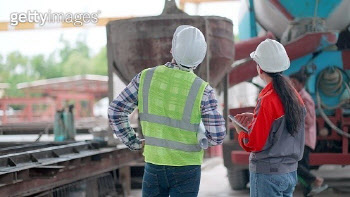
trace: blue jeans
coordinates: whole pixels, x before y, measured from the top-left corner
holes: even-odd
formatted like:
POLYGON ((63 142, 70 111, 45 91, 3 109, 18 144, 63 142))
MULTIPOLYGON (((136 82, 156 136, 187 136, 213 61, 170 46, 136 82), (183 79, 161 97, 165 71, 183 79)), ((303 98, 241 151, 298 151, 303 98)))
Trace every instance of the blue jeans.
POLYGON ((298 172, 294 171, 293 172, 282 174, 265 174, 250 172, 250 197, 292 197, 297 181, 297 173, 298 172))
POLYGON ((156 165, 149 163, 145 163, 145 170, 143 178, 142 189, 142 197, 168 197, 169 195, 172 197, 196 197, 198 194, 200 182, 201 172, 201 165, 183 166, 178 167, 176 166, 170 166, 156 165))

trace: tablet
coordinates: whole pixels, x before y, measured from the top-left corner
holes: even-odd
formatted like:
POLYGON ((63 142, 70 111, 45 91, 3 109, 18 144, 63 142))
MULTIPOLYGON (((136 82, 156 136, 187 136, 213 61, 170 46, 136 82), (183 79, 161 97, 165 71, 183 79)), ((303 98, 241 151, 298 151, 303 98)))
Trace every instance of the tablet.
POLYGON ((248 132, 248 128, 244 127, 238 120, 231 115, 228 115, 228 116, 230 120, 241 128, 243 128, 241 129, 245 132, 248 132))

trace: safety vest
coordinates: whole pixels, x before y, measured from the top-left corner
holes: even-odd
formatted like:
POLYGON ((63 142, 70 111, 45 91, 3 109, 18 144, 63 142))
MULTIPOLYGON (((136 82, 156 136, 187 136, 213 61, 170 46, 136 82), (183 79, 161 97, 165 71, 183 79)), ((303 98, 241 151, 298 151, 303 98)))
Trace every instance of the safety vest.
POLYGON ((145 138, 145 145, 143 154, 146 162, 161 165, 175 166, 196 165, 200 165, 203 160, 203 151, 198 144, 197 134, 201 117, 201 111, 200 106, 204 90, 208 83, 201 79, 192 72, 185 71, 169 68, 165 66, 159 66, 142 71, 138 93, 138 106, 141 123, 142 131, 145 138))

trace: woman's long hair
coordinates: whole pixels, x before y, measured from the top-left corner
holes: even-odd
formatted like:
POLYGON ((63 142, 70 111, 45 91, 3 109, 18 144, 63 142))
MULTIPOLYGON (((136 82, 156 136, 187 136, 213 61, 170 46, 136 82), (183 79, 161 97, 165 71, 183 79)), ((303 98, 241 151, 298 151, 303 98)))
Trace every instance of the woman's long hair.
POLYGON ((279 73, 265 73, 274 79, 273 80, 273 87, 276 92, 280 98, 285 111, 286 125, 288 132, 293 136, 295 135, 294 134, 298 132, 299 128, 299 127, 302 123, 304 115, 304 111, 303 107, 296 94, 296 92, 289 80, 286 77, 282 76, 281 72, 279 73))

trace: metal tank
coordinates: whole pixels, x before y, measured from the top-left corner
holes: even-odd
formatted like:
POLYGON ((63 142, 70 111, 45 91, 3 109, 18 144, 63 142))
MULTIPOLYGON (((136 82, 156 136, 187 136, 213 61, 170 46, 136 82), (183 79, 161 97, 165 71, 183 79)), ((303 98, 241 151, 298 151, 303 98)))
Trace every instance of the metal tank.
POLYGON ((195 71, 201 78, 209 82, 211 86, 216 87, 228 71, 234 59, 234 47, 233 26, 232 21, 226 18, 214 16, 190 16, 177 8, 174 0, 166 0, 163 12, 160 16, 144 17, 113 21, 107 24, 107 42, 109 67, 119 76, 124 83, 128 83, 138 73, 146 68, 164 64, 172 60, 171 49, 171 43, 174 31, 180 25, 191 25, 196 27, 202 31, 206 39, 208 46, 208 50, 204 60, 195 71))

